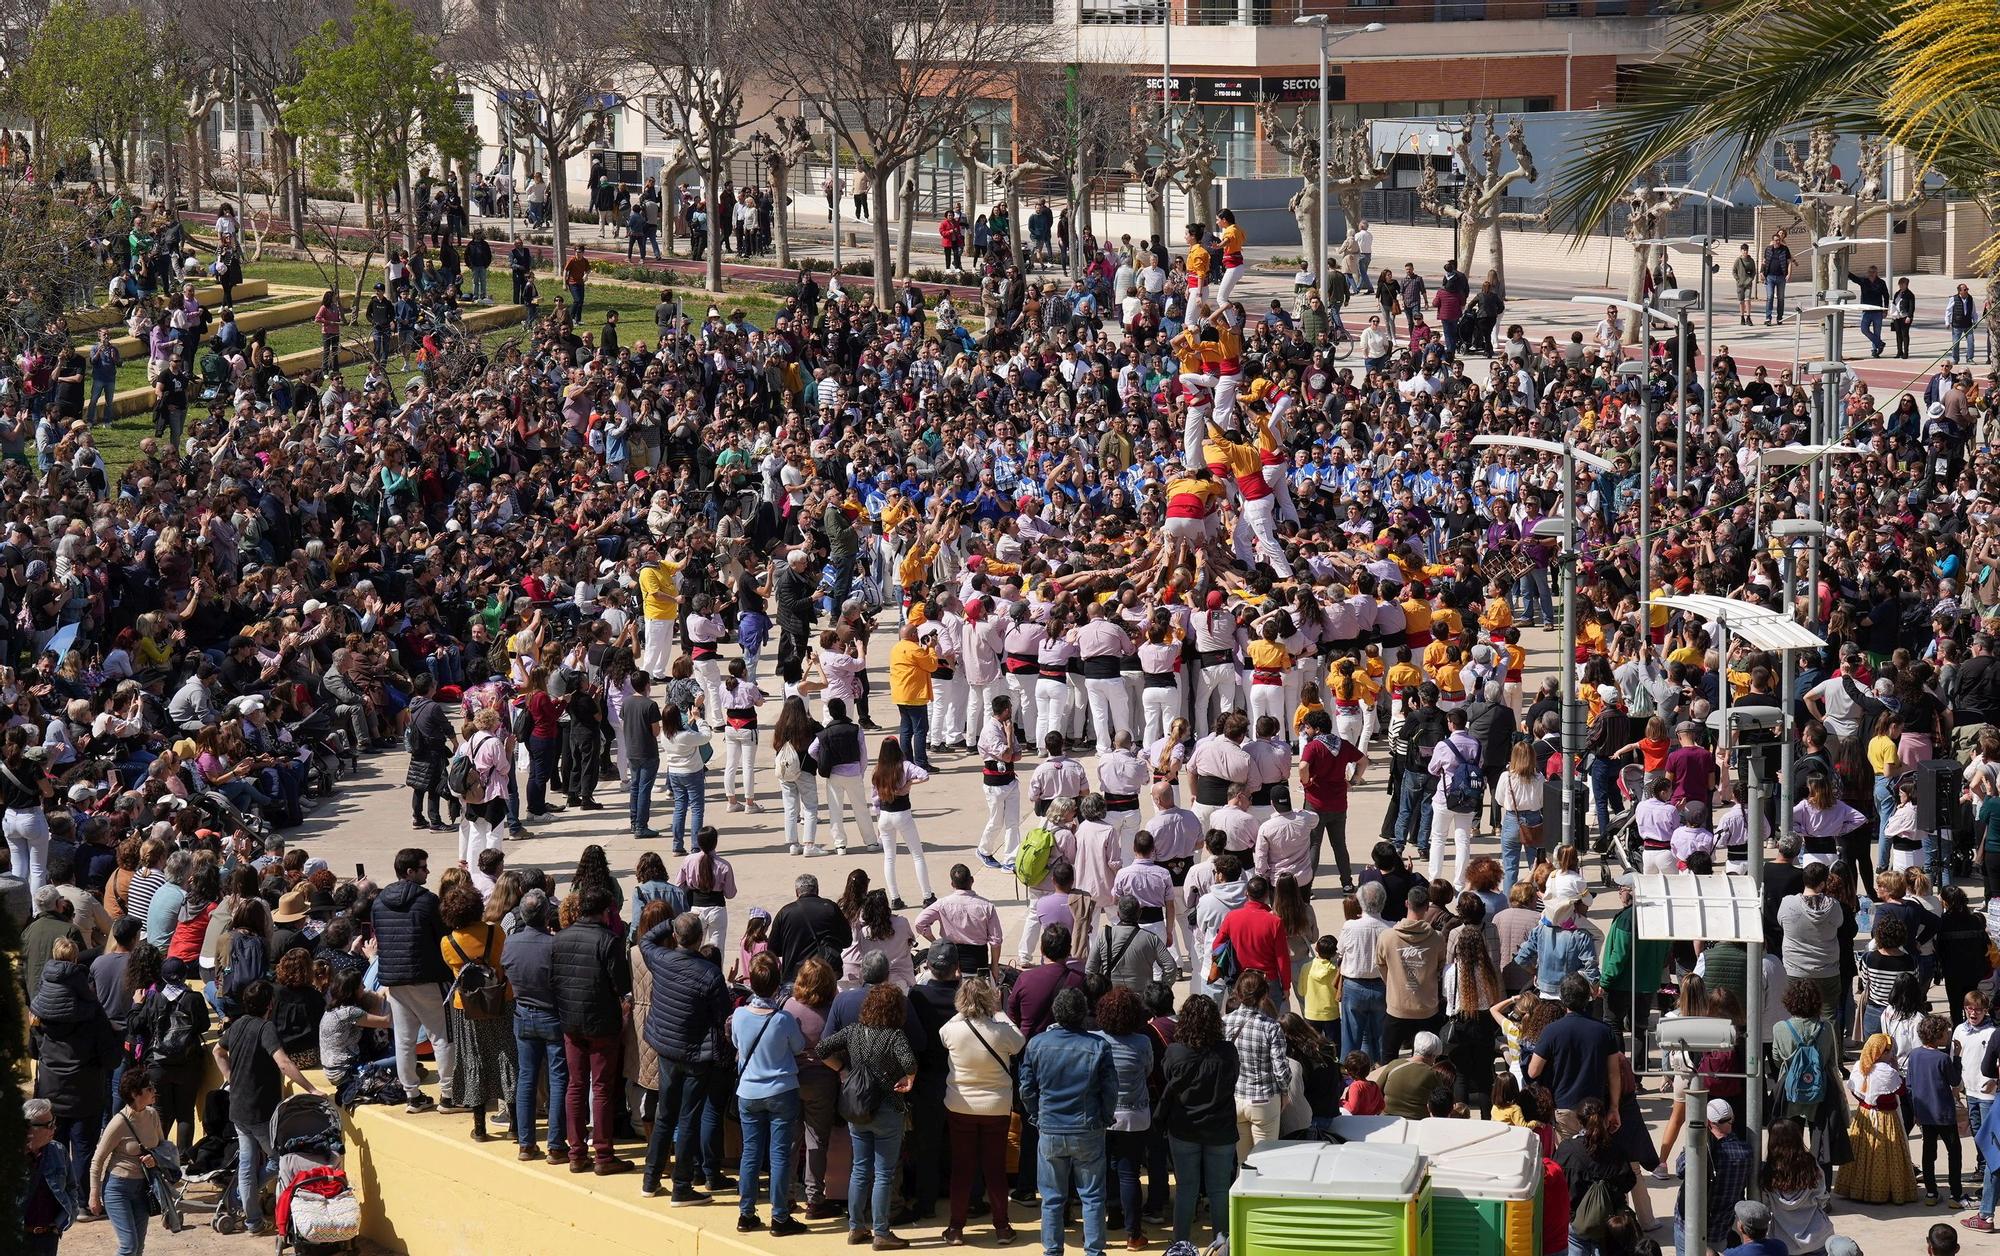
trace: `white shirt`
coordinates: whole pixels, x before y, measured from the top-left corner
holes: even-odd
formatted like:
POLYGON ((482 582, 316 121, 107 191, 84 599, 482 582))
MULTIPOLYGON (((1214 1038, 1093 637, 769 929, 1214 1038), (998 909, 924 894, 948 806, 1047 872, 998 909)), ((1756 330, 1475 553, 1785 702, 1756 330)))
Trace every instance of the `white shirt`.
POLYGON ((1372 253, 1373 240, 1372 231, 1364 227, 1357 230, 1353 233, 1352 239, 1357 252, 1361 254, 1367 254, 1372 253))

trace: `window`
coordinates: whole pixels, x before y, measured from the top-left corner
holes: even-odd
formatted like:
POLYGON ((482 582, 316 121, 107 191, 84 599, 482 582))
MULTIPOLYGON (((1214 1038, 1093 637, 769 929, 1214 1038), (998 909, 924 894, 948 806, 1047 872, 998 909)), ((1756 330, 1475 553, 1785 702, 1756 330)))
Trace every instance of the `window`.
POLYGON ((1551 18, 1577 17, 1580 7, 1576 0, 1550 0, 1545 5, 1545 16, 1551 18))
POLYGON ((1526 100, 1524 111, 1531 113, 1555 111, 1555 97, 1533 97, 1526 100))
POLYGON ((645 97, 642 110, 643 118, 643 143, 649 146, 664 146, 670 143, 673 137, 671 131, 659 124, 659 119, 672 117, 669 99, 661 94, 645 97))
POLYGON ((1218 151, 1216 174, 1220 177, 1250 177, 1256 175, 1256 123, 1254 106, 1200 105, 1199 110, 1207 125, 1208 132, 1218 151))

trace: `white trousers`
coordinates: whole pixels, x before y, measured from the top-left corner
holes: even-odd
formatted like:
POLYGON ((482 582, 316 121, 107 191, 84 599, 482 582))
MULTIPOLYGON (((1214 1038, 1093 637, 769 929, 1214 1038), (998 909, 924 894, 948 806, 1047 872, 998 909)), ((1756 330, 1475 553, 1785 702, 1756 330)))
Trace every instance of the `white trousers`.
POLYGON ((1214 421, 1219 427, 1234 428, 1233 418, 1241 380, 1240 374, 1217 375, 1214 391, 1214 421))
POLYGON ((818 832, 818 791, 819 779, 815 774, 803 772, 793 783, 781 783, 781 802, 784 818, 787 846, 816 847, 818 832))
POLYGON ((1283 684, 1248 683, 1247 687, 1249 712, 1253 737, 1257 726, 1263 717, 1270 716, 1277 719, 1281 734, 1286 731, 1288 721, 1284 703, 1285 697, 1283 684))
POLYGON ((953 677, 941 681, 933 680, 933 697, 929 711, 931 736, 935 745, 942 746, 965 740, 968 726, 966 705, 970 687, 962 674, 955 672, 953 677))
POLYGON ((1042 927, 1033 908, 1035 903, 1047 892, 1024 886, 1024 894, 1029 909, 1024 913, 1016 957, 1018 967, 1026 967, 1032 959, 1039 956, 1039 943, 1042 931, 1042 927))
POLYGON ((835 774, 823 779, 828 787, 827 796, 828 818, 833 831, 836 853, 845 853, 847 844, 846 830, 842 815, 843 806, 859 829, 863 843, 871 844, 877 841, 874 821, 870 815, 865 796, 865 778, 862 774, 848 775, 835 774))
POLYGON ((420 1031, 428 1036, 432 1044, 441 1085, 440 1093, 449 1093, 455 1074, 454 1048, 449 1036, 441 986, 435 982, 385 987, 384 992, 389 1005, 398 1077, 408 1096, 419 1092, 421 1076, 416 1050, 420 1031))
POLYGON ((1111 825, 1120 853, 1120 867, 1130 867, 1134 861, 1133 841, 1140 830, 1140 812, 1136 809, 1106 812, 1106 822, 1111 825))
POLYGON ((25 882, 30 900, 46 881, 47 861, 51 838, 45 814, 41 809, 17 810, 11 808, 5 811, 4 821, 0 821, 9 851, 10 871, 25 882))
POLYGON ((1184 420, 1184 463, 1190 470, 1204 465, 1203 450, 1207 434, 1206 427, 1211 407, 1202 391, 1214 388, 1215 378, 1211 373, 1193 374, 1183 372, 1177 377, 1188 388, 1197 390, 1191 398, 1184 420))
POLYGON ((1206 735, 1212 727, 1209 706, 1212 699, 1215 709, 1215 719, 1230 711, 1242 709, 1242 699, 1238 689, 1238 673, 1233 661, 1224 661, 1201 668, 1195 711, 1197 737, 1206 735))
POLYGON ((1057 680, 1042 677, 1036 683, 1036 732, 1033 737, 1038 746, 1050 732, 1062 732, 1067 739, 1071 694, 1067 679, 1057 680))
POLYGON ((504 821, 493 823, 472 819, 469 810, 462 812, 458 827, 459 847, 459 862, 469 867, 476 864, 480 854, 487 850, 499 850, 503 848, 506 831, 504 821))
POLYGON ((1250 553, 1253 541, 1257 556, 1267 561, 1280 579, 1291 579, 1293 571, 1278 540, 1275 525, 1275 500, 1267 496, 1244 501, 1238 522, 1235 547, 1239 560, 1250 566, 1250 553))
POLYGON ((644 623, 644 646, 641 668, 656 679, 663 678, 667 675, 672 653, 674 620, 645 618, 644 623))
POLYGON ((1296 524, 1300 517, 1289 490, 1288 467, 1282 464, 1267 464, 1262 469, 1263 478, 1277 503, 1278 518, 1296 524))
POLYGON ((977 852, 1004 864, 1013 858, 1021 842, 1021 785, 1017 779, 1002 785, 983 785, 988 815, 977 845, 977 852))
POLYGON ((1084 682, 1091 724, 1095 732, 1097 754, 1101 757, 1110 755, 1115 734, 1121 732, 1129 734, 1133 731, 1130 709, 1130 698, 1123 678, 1087 678, 1084 682))
POLYGON ((896 867, 899 844, 907 849, 914 863, 917 885, 921 898, 932 897, 932 888, 925 861, 923 847, 917 831, 913 811, 885 811, 880 812, 879 822, 882 835, 884 876, 887 893, 893 901, 900 897, 897 884, 896 867))
POLYGON ((729 729, 724 734, 724 790, 726 798, 754 801, 757 748, 757 729, 729 729))
POLYGON ((1233 300, 1233 293, 1245 270, 1244 265, 1224 266, 1217 294, 1217 302, 1219 306, 1226 306, 1233 300))
POLYGON ((1341 741, 1353 744, 1365 754, 1366 715, 1359 703, 1351 707, 1333 706, 1334 730, 1341 741))
POLYGON ((976 743, 987 723, 993 716, 992 701, 995 697, 1012 694, 1004 675, 997 675, 994 679, 983 684, 968 684, 963 730, 963 739, 976 748, 976 743))
POLYGON ((1475 814, 1450 811, 1442 802, 1434 801, 1432 805, 1433 815, 1428 871, 1429 878, 1435 880, 1440 877, 1445 844, 1448 838, 1454 846, 1454 860, 1451 884, 1458 888, 1464 886, 1475 814))
POLYGON ((728 953, 727 937, 728 911, 726 904, 715 906, 692 906, 689 910, 701 919, 703 927, 702 945, 713 945, 728 953))
POLYGON ((1170 687, 1144 687, 1141 696, 1142 724, 1139 746, 1149 746, 1165 734, 1172 722, 1184 707, 1183 692, 1179 682, 1170 687))
POLYGON ((1040 754, 1042 749, 1042 727, 1038 722, 1038 674, 1034 672, 1008 673, 1005 678, 1013 700, 1014 720, 1024 731, 1030 752, 1040 754))
POLYGON ((701 687, 705 701, 704 719, 712 728, 723 722, 722 665, 719 658, 695 660, 693 664, 694 678, 701 687))

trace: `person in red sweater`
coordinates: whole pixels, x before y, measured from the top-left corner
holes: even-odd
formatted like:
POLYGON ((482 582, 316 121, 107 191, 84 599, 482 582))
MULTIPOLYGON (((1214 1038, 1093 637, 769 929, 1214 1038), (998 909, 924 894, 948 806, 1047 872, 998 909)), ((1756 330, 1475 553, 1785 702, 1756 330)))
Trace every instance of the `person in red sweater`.
POLYGON ((1284 1013, 1286 996, 1292 986, 1290 947, 1282 925, 1270 906, 1272 887, 1267 879, 1259 875, 1251 877, 1246 885, 1246 901, 1224 917, 1215 937, 1215 943, 1229 941, 1242 970, 1259 969, 1272 980, 1272 996, 1280 1014, 1284 1013))

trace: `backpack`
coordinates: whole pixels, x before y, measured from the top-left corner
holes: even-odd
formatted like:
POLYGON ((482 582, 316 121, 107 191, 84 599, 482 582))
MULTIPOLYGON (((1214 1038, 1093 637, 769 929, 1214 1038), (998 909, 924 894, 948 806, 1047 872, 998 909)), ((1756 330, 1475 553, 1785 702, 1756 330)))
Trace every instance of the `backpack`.
POLYGON ((1025 833, 1015 858, 1015 873, 1021 884, 1031 886, 1039 884, 1046 876, 1056 848, 1054 831, 1048 825, 1039 825, 1025 833))
POLYGON ((841 1119, 852 1125, 866 1125, 872 1123, 885 1098, 884 1087, 869 1069, 856 1061, 841 1074, 841 1082, 837 1103, 837 1112, 841 1119))
POLYGON ((1243 966, 1237 954, 1233 943, 1227 940, 1218 940, 1212 945, 1209 984, 1232 986, 1243 971, 1243 966))
POLYGON ((1789 1019, 1779 1026, 1789 1031, 1794 1040, 1795 1045, 1781 1076, 1781 1092, 1785 1102, 1799 1104, 1818 1104, 1825 1096, 1825 1081, 1820 1055, 1815 1042, 1806 1041, 1789 1019))
POLYGON ((802 763, 799 751, 789 744, 777 752, 775 760, 775 769, 778 781, 783 785, 796 784, 801 774, 802 763))
POLYGON ((164 1026, 160 1028, 147 1053, 147 1063, 169 1067, 193 1062, 200 1050, 205 1028, 204 1020, 197 1017, 201 996, 191 991, 186 991, 178 998, 171 1000, 164 1026))
POLYGON ((516 704, 511 715, 510 729, 516 740, 526 743, 532 731, 532 718, 526 702, 522 701, 516 704))
POLYGON ((462 802, 486 802, 486 791, 480 782, 480 775, 472 764, 472 754, 479 738, 473 738, 457 750, 452 750, 452 758, 444 766, 444 791, 462 802), (480 794, 477 799, 471 794, 480 794))
POLYGON ((1461 814, 1477 814, 1483 797, 1482 783, 1474 770, 1474 761, 1469 759, 1447 738, 1443 744, 1449 749, 1455 761, 1447 778, 1444 799, 1447 810, 1461 814))
MULTIPOLYGON (((461 965, 451 991, 458 999, 462 1011, 469 1019, 484 1020, 493 1018, 504 1012, 507 1005, 504 981, 487 962, 470 958, 452 935, 445 937, 459 958, 461 965)), ((489 951, 493 940, 493 928, 489 924, 487 942, 489 951)))
POLYGON ((268 966, 268 953, 263 937, 258 934, 232 930, 226 968, 222 984, 222 994, 235 999, 253 982, 265 976, 268 966))

